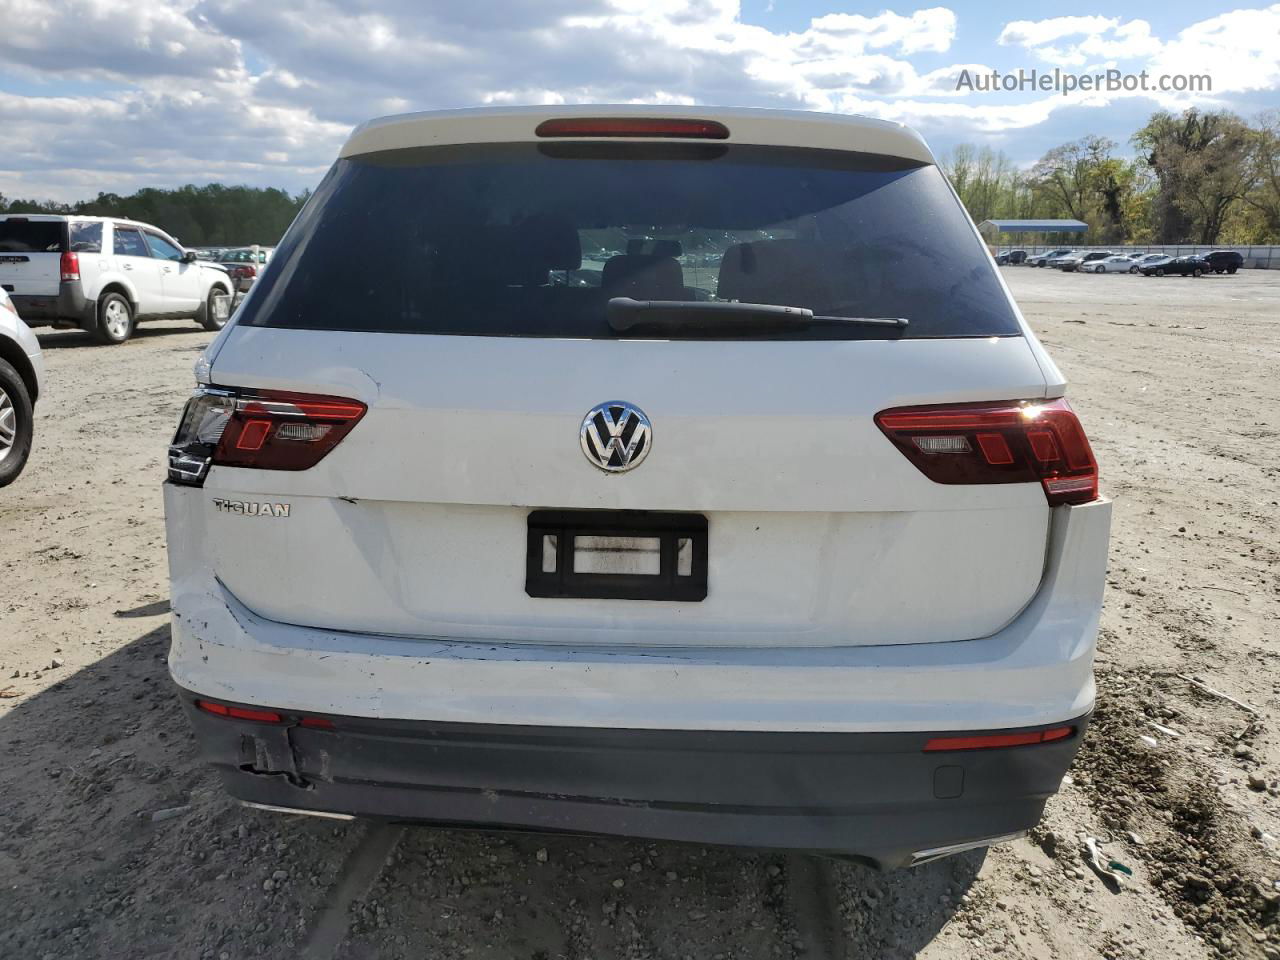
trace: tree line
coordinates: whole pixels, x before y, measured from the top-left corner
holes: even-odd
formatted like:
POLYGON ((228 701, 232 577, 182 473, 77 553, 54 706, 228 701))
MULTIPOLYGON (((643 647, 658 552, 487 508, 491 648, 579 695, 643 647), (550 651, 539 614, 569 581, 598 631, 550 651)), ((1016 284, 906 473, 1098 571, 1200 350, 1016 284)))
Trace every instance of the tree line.
MULTIPOLYGON (((1004 152, 967 144, 957 146, 939 161, 974 220, 1053 218, 1081 219, 1090 226, 1084 241, 1096 244, 1280 244, 1280 110, 1263 113, 1251 124, 1229 111, 1204 112, 1191 108, 1179 115, 1159 111, 1129 139, 1135 154, 1130 158, 1117 155, 1118 143, 1093 134, 1049 150, 1030 170, 1020 170, 1004 152)), ((0 213, 19 212, 120 216, 155 224, 190 246, 276 244, 311 193, 292 195, 281 189, 212 184, 171 189, 146 188, 124 197, 110 192, 72 204, 0 197, 0 213)))
POLYGON ((1030 170, 1019 170, 1004 153, 963 143, 940 159, 942 165, 974 220, 999 219, 1080 219, 1089 225, 1086 244, 1280 244, 1280 110, 1263 113, 1251 124, 1229 111, 1204 112, 1191 108, 1181 114, 1158 112, 1129 139, 1134 151, 1132 158, 1117 156, 1118 143, 1103 137, 1090 135, 1048 150, 1030 170))
POLYGON ((0 194, 0 213, 20 212, 124 217, 158 226, 187 246, 275 245, 310 195, 310 190, 294 196, 281 189, 226 185, 211 183, 204 186, 188 185, 173 189, 146 188, 127 196, 101 192, 94 199, 70 203, 7 198, 0 194))

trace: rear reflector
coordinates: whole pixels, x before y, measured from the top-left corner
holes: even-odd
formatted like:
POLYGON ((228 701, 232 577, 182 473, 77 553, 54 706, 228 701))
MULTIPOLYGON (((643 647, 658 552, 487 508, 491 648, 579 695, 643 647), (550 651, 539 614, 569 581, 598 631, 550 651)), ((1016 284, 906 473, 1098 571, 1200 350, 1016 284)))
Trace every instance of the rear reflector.
POLYGON ((277 724, 283 722, 281 715, 272 711, 261 710, 232 706, 204 700, 198 700, 196 704, 198 708, 211 714, 224 717, 251 721, 277 724))
POLYGON ((598 137, 671 138, 723 140, 729 138, 729 129, 717 121, 695 119, 614 117, 616 118, 565 118, 544 120, 535 130, 536 136, 551 138, 594 138, 598 137))
POLYGON ((1075 727, 1066 726, 1047 730, 1002 734, 934 738, 927 741, 923 749, 927 752, 992 749, 1031 745, 1051 742, 1068 738, 1074 734, 1075 727))
MULTIPOLYGON (((290 718, 276 711, 234 706, 206 700, 196 700, 197 709, 218 716, 228 718, 275 724, 290 722, 290 718)), ((323 716, 305 715, 296 719, 300 726, 317 729, 334 730, 334 722, 329 718, 323 716)))
POLYGON ((1079 421, 1065 399, 1042 402, 1005 402, 909 407, 886 410, 876 415, 876 423, 889 439, 931 480, 945 484, 979 484, 1041 482, 1050 505, 1087 503, 1098 498, 1098 467, 1079 421))

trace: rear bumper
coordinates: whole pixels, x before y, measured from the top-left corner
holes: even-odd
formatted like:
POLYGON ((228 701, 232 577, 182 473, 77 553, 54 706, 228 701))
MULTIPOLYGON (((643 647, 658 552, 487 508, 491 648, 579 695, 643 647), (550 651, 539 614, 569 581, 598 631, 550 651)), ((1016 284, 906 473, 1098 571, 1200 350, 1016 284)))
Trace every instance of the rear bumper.
POLYGON ((858 857, 885 868, 910 865, 937 849, 974 844, 1027 830, 1039 820, 1045 800, 1056 791, 1079 743, 1087 718, 1074 719, 1075 735, 1052 743, 1002 749, 923 752, 928 733, 833 734, 527 727, 333 717, 333 730, 301 726, 295 714, 279 725, 217 717, 195 707, 195 695, 182 695, 204 757, 218 769, 230 794, 242 801, 295 810, 458 825, 597 834, 810 851, 858 857))
POLYGON ((1043 583, 1030 604, 1002 630, 985 638, 956 642, 830 647, 662 647, 513 643, 411 638, 310 628, 270 621, 248 609, 211 574, 202 489, 165 485, 173 616, 170 670, 179 686, 210 698, 352 717, 547 727, 833 733, 1013 729, 1065 722, 1090 712, 1094 697, 1092 662, 1104 583, 1111 505, 1108 501, 1054 509, 1043 583))
POLYGON ((72 323, 86 330, 91 329, 96 322, 96 301, 86 299, 81 281, 65 281, 60 284, 59 294, 44 296, 13 294, 11 299, 23 320, 30 326, 46 325, 57 322, 72 323))

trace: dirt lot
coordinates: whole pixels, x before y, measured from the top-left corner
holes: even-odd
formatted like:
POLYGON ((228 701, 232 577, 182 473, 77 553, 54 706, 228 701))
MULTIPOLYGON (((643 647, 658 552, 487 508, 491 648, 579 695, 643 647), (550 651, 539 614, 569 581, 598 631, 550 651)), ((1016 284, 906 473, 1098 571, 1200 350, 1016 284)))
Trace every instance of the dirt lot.
POLYGON ((196 759, 186 725, 166 684, 167 604, 160 495, 164 448, 191 383, 191 363, 210 336, 189 322, 150 326, 124 348, 95 348, 75 332, 43 335, 50 377, 29 471, 0 502, 0 957, 45 958, 720 957, 1125 958, 1280 957, 1280 735, 1280 452, 1280 272, 1161 280, 1007 268, 1004 276, 1068 376, 1117 508, 1099 659, 1100 708, 1083 753, 1033 839, 890 876, 806 858, 665 844, 447 832, 273 816, 232 806, 196 759), (1133 874, 1117 892, 1081 860, 1079 836, 1093 836, 1133 874), (1207 693, 1181 676, 1193 676, 1241 704, 1207 693))

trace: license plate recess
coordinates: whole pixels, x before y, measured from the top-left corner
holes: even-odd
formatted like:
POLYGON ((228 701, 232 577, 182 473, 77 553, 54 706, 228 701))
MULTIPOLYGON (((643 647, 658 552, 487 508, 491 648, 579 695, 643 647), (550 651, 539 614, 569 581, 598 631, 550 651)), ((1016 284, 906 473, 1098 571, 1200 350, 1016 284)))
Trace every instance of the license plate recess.
POLYGON ((705 599, 707 592, 708 527, 706 517, 700 514, 635 511, 535 510, 528 517, 526 592, 531 597, 611 599, 696 602, 705 599))

